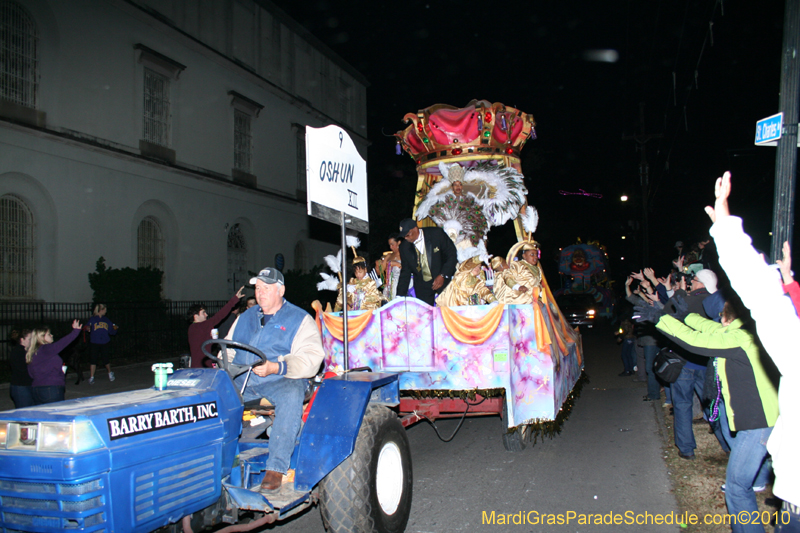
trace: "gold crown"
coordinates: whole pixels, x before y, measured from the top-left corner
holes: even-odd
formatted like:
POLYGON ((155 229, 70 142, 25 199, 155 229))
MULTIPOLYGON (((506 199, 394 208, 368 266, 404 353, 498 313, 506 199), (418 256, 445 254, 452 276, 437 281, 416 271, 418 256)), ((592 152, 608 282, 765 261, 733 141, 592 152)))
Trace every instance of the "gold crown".
POLYGON ((454 165, 449 168, 449 172, 447 178, 451 183, 459 182, 463 182, 463 180, 465 173, 465 169, 459 165, 454 165))
POLYGON ((492 103, 485 100, 472 100, 464 109, 442 104, 437 104, 414 113, 405 114, 404 120, 409 126, 395 134, 399 146, 411 155, 419 167, 434 162, 453 160, 487 159, 496 156, 519 160, 519 152, 529 138, 536 138, 534 117, 498 102, 492 103))

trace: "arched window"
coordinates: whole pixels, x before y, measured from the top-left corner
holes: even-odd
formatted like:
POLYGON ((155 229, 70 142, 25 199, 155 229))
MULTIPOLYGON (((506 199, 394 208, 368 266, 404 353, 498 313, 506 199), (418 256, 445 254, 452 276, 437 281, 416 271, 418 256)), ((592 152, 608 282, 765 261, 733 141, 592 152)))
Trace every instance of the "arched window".
POLYGON ((0 1, 0 98, 25 107, 35 108, 38 82, 38 32, 34 20, 26 10, 16 2, 8 1, 0 1))
POLYGON ((35 277, 36 273, 35 264, 35 224, 31 210, 21 199, 13 195, 8 194, 0 197, 0 257, 2 261, 0 265, 0 298, 35 298, 36 294, 35 277))
POLYGON ((247 267, 247 247, 244 235, 238 222, 232 226, 228 233, 227 246, 228 268, 228 282, 231 288, 235 291, 245 283, 248 276, 247 267))
POLYGON ((294 269, 303 272, 306 270, 307 255, 305 246, 303 241, 298 241, 295 247, 294 252, 294 269))
POLYGON ((164 272, 165 258, 165 245, 163 233, 158 221, 154 217, 148 216, 141 221, 138 227, 137 239, 138 247, 138 267, 150 267, 158 269, 164 272))

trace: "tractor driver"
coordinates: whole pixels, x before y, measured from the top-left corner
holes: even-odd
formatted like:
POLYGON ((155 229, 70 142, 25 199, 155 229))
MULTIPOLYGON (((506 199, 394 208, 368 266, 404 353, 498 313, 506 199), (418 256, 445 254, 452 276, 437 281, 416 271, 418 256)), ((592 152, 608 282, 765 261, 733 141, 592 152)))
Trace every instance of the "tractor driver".
MULTIPOLYGON (((249 282, 255 285, 256 305, 242 313, 233 326, 232 340, 253 346, 264 352, 269 361, 254 368, 243 395, 244 402, 261 398, 269 400, 275 406, 275 417, 270 436, 269 455, 266 465, 266 473, 261 484, 262 490, 271 491, 281 488, 283 474, 287 473, 297 437, 300 430, 306 384, 306 379, 315 376, 324 358, 320 334, 313 319, 308 313, 284 299, 285 283, 283 274, 275 268, 265 268, 249 282)), ((254 353, 237 349, 234 364, 251 364, 261 360, 254 353)), ((240 387, 245 376, 239 376, 236 381, 240 387)))

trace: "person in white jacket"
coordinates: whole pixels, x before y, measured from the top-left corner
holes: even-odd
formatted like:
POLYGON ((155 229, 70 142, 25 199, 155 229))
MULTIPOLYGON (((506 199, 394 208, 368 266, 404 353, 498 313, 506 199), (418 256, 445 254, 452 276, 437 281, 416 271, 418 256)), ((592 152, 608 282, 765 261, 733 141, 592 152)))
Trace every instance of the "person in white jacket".
POLYGON ((775 533, 800 533, 800 352, 800 319, 789 297, 785 295, 777 271, 766 264, 763 258, 752 246, 750 237, 743 231, 741 219, 730 215, 727 200, 731 191, 731 175, 727 172, 717 180, 715 187, 716 202, 713 208, 709 206, 704 209, 713 222, 710 232, 716 243, 720 264, 725 271, 733 288, 750 311, 755 322, 759 338, 781 374, 778 396, 780 414, 766 447, 772 455, 775 478, 773 493, 784 501, 775 533))

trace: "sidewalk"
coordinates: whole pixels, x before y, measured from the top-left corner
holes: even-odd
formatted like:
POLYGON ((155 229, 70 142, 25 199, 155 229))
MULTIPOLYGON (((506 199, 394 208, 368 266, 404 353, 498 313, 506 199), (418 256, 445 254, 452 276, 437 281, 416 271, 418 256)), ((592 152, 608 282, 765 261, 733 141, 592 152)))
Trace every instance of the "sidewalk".
MULTIPOLYGON (((66 393, 65 398, 68 400, 78 398, 135 390, 152 387, 154 383, 154 375, 151 369, 153 362, 148 362, 116 367, 111 366, 116 378, 114 382, 108 381, 108 374, 104 367, 97 368, 94 385, 88 384, 89 372, 87 368, 84 372, 84 379, 79 385, 75 385, 78 376, 73 372, 66 374, 66 393)), ((0 412, 15 409, 9 393, 9 383, 1 383, 0 388, 0 412)), ((172 362, 175 368, 178 369, 179 358, 165 358, 162 362, 172 362)))

